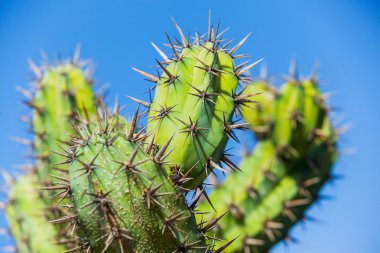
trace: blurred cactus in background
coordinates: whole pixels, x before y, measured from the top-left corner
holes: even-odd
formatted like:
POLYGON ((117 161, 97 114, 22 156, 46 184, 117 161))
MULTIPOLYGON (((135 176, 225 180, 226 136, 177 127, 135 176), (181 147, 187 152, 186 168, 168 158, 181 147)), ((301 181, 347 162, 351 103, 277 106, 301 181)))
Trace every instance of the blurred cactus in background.
MULTIPOLYGON (((224 239, 233 239, 236 234, 241 235, 229 249, 233 252, 266 252, 279 241, 285 239, 290 239, 289 230, 296 222, 307 219, 304 212, 309 206, 319 199, 319 191, 326 181, 332 177, 332 167, 337 157, 336 141, 337 132, 332 126, 328 115, 329 110, 319 89, 317 81, 314 77, 302 80, 292 77, 283 84, 280 90, 275 89, 263 80, 247 85, 242 92, 242 96, 254 92, 258 95, 241 109, 242 115, 258 139, 256 146, 252 153, 247 153, 243 158, 239 167, 241 171, 230 174, 222 184, 217 186, 209 197, 217 212, 211 212, 206 215, 207 219, 214 217, 221 213, 227 212, 219 222, 217 237, 224 239)), ((207 202, 198 207, 202 214, 211 209, 207 202)))
POLYGON ((3 206, 9 223, 9 229, 16 242, 14 251, 22 253, 79 252, 107 253, 116 252, 178 253, 191 252, 267 252, 279 241, 290 238, 289 230, 295 223, 306 218, 305 210, 318 200, 321 187, 331 178, 333 165, 337 158, 337 132, 331 124, 329 110, 316 78, 298 79, 296 75, 291 75, 280 89, 271 86, 266 80, 252 81, 247 72, 260 61, 237 63, 245 54, 235 54, 249 36, 233 46, 223 38, 225 31, 220 31, 219 23, 214 27, 210 20, 207 34, 196 33, 191 41, 173 19, 180 40, 167 36, 172 53, 168 56, 153 43, 156 50, 164 60, 156 62, 161 71, 158 76, 133 68, 153 83, 154 97, 148 102, 130 97, 147 110, 137 109, 129 121, 122 117, 118 103, 109 109, 100 95, 95 95, 90 77, 86 75, 78 51, 71 60, 53 66, 46 63, 40 67, 30 64, 37 78, 33 91, 21 89, 33 111, 31 123, 35 164, 27 167, 27 172, 15 180, 5 173, 9 187, 8 202, 3 206), (239 142, 235 130, 250 130, 255 134, 257 143, 253 151, 245 154, 238 167, 230 158, 226 148, 229 139, 239 142), (206 190, 211 178, 221 174, 226 175, 226 180, 217 183, 211 191, 206 190))

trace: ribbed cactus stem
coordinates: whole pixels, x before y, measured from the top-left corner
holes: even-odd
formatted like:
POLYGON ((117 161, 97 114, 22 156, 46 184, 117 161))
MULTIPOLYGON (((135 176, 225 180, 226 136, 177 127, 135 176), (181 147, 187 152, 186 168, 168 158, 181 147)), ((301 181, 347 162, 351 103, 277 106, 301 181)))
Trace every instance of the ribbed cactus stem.
POLYGON ((17 250, 21 253, 36 253, 59 252, 65 251, 65 247, 72 248, 75 242, 66 241, 69 231, 58 232, 61 228, 49 222, 66 213, 66 209, 52 202, 62 203, 70 190, 61 179, 66 175, 64 164, 70 163, 70 157, 66 156, 64 161, 60 154, 65 152, 60 147, 71 140, 71 136, 76 132, 74 125, 86 120, 94 114, 94 99, 91 87, 91 83, 77 64, 69 63, 63 63, 56 66, 45 66, 43 70, 33 65, 34 71, 40 73, 36 82, 36 89, 27 104, 33 108, 32 128, 35 135, 33 145, 37 162, 30 173, 17 179, 16 183, 12 184, 10 189, 9 202, 6 209, 7 218, 10 225, 10 230, 17 243, 17 250), (43 190, 54 190, 56 201, 43 190), (60 185, 52 186, 52 181, 59 181, 60 185))
POLYGON ((239 101, 235 101, 236 90, 239 80, 252 65, 244 66, 239 70, 235 69, 233 53, 243 44, 244 40, 231 50, 226 50, 221 44, 218 32, 210 28, 208 39, 204 40, 199 38, 192 43, 188 42, 178 25, 175 24, 181 36, 182 42, 179 46, 173 44, 168 36, 169 43, 172 47, 174 54, 174 58, 165 58, 163 62, 157 62, 163 71, 159 78, 149 78, 156 83, 154 99, 149 107, 147 130, 153 143, 160 147, 167 144, 170 151, 162 163, 168 173, 175 177, 182 176, 182 188, 190 190, 200 186, 213 168, 221 168, 217 165, 221 162, 231 165, 230 161, 224 155, 224 150, 229 138, 236 139, 234 130, 244 128, 244 125, 239 124, 232 120, 236 106, 239 101))
MULTIPOLYGON (((212 212, 205 216, 209 219, 230 210, 219 223, 217 237, 228 240, 240 236, 227 252, 268 252, 278 241, 289 238, 289 230, 298 221, 304 219, 306 209, 318 199, 320 189, 331 176, 333 165, 337 157, 336 142, 337 134, 330 122, 328 115, 328 109, 322 97, 315 80, 289 80, 282 87, 278 93, 263 82, 259 82, 256 108, 247 106, 242 109, 242 114, 258 137, 258 142, 253 152, 244 157, 240 165, 241 172, 236 172, 228 176, 223 185, 218 186, 209 196, 210 200, 217 212, 212 212)), ((203 202, 198 209, 202 213, 210 209, 207 202, 203 202)), ((256 84, 251 84, 242 92, 252 92, 255 88, 256 84)), ((199 214, 198 219, 206 218, 199 214)))
POLYGON ((73 207, 73 214, 62 218, 65 222, 78 224, 77 236, 81 239, 83 249, 90 250, 95 253, 99 252, 182 252, 183 248, 187 252, 203 252, 207 249, 204 239, 195 222, 195 218, 188 208, 182 193, 172 186, 165 171, 133 138, 129 138, 119 126, 118 122, 111 117, 107 120, 102 121, 97 127, 84 126, 81 131, 88 134, 78 139, 75 158, 70 166, 69 173, 71 203, 73 207))
POLYGON ((39 187, 37 175, 29 174, 20 177, 11 185, 11 189, 9 193, 9 202, 6 208, 6 214, 11 232, 16 242, 16 250, 20 253, 37 253, 60 252, 65 251, 64 247, 56 243, 56 229, 53 224, 49 223, 48 220, 47 215, 49 211, 38 190, 35 189, 39 187))
POLYGON ((49 174, 56 175, 61 175, 60 170, 60 162, 62 162, 62 157, 55 153, 62 151, 59 145, 70 140, 70 135, 75 133, 74 125, 78 122, 81 117, 85 119, 94 113, 94 99, 91 87, 91 83, 86 77, 81 69, 76 65, 68 63, 49 68, 44 72, 42 78, 37 81, 37 88, 34 98, 27 103, 34 109, 33 121, 32 125, 35 136, 34 146, 37 160, 38 174, 41 181, 48 180, 49 174))

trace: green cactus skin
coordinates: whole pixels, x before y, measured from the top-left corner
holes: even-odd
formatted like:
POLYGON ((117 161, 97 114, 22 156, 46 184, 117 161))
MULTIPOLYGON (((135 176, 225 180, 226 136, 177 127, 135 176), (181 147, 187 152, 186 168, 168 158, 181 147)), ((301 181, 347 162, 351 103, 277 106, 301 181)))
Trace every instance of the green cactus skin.
POLYGON ((72 124, 77 124, 79 116, 85 118, 94 113, 94 98, 91 87, 91 82, 87 80, 81 68, 74 64, 62 64, 52 68, 48 68, 37 83, 37 90, 33 99, 27 103, 34 109, 33 121, 32 125, 35 136, 34 146, 37 160, 38 173, 40 181, 47 181, 50 175, 62 175, 59 171, 60 166, 58 163, 62 161, 62 157, 53 152, 60 150, 59 143, 64 143, 70 140, 70 135, 76 132, 72 124))
POLYGON ((46 204, 41 197, 39 191, 36 191, 39 185, 37 176, 34 174, 29 174, 19 177, 17 180, 11 187, 11 191, 9 193, 9 202, 5 210, 11 231, 16 241, 17 248, 15 249, 20 253, 39 253, 60 252, 64 252, 65 250, 63 246, 56 243, 56 229, 53 224, 49 223, 46 214, 47 211, 46 204))
POLYGON ((63 163, 60 154, 60 144, 69 142, 72 134, 76 132, 74 125, 94 114, 94 99, 91 88, 91 81, 87 80, 84 73, 77 63, 63 63, 57 66, 47 66, 44 71, 33 64, 32 66, 37 75, 37 88, 34 95, 24 92, 30 100, 26 103, 33 108, 32 128, 35 135, 33 146, 36 154, 37 163, 27 175, 20 177, 15 184, 11 185, 9 198, 11 202, 7 205, 6 212, 7 218, 10 225, 10 230, 17 243, 18 253, 34 253, 63 252, 64 246, 56 243, 62 243, 70 248, 74 247, 72 242, 66 241, 67 231, 60 231, 60 226, 55 226, 48 222, 65 213, 65 209, 53 204, 53 198, 41 190, 57 190, 55 196, 60 203, 68 193, 68 189, 60 179, 65 175, 62 164, 69 162, 69 156, 63 163), (61 185, 52 187, 51 179, 60 181, 61 185))
POLYGON ((193 189, 199 186, 213 169, 221 160, 230 166, 230 161, 224 156, 223 152, 229 138, 236 138, 231 130, 244 128, 243 126, 232 121, 232 117, 238 102, 235 98, 235 93, 239 80, 243 78, 243 73, 254 66, 241 66, 240 70, 235 68, 233 53, 244 43, 245 39, 231 50, 226 50, 220 43, 219 35, 210 28, 208 38, 205 42, 198 38, 193 44, 189 44, 178 25, 175 23, 182 39, 182 44, 174 46, 168 36, 175 55, 175 59, 166 58, 164 63, 158 62, 163 71, 160 78, 150 78, 156 82, 154 99, 149 108, 147 130, 150 135, 150 140, 160 147, 168 144, 171 151, 163 162, 165 168, 169 174, 175 174, 179 172, 187 178, 182 186, 186 189, 193 189))
MULTIPOLYGON (((131 135, 123 135, 124 131, 119 129, 117 121, 110 117, 109 119, 99 123, 96 130, 92 131, 86 126, 81 129, 81 133, 88 133, 84 139, 80 138, 76 140, 78 144, 75 157, 69 168, 70 192, 73 214, 56 220, 59 222, 68 222, 78 227, 77 235, 82 243, 81 247, 85 250, 93 252, 144 252, 148 253, 167 252, 206 252, 207 248, 202 234, 198 229, 194 216, 187 207, 184 197, 170 182, 165 171, 155 160, 147 154, 131 135)), ((157 152, 165 152, 165 149, 157 152)))
MULTIPOLYGON (((251 106, 242 108, 242 114, 246 121, 250 123, 259 140, 253 152, 244 157, 240 166, 241 172, 232 173, 226 180, 223 185, 218 186, 209 197, 217 212, 205 216, 209 219, 230 210, 219 223, 217 237, 227 240, 239 236, 226 252, 266 252, 279 241, 290 237, 288 233, 291 227, 298 221, 303 219, 305 210, 318 199, 318 192, 325 183, 331 176, 331 170, 337 157, 336 142, 337 134, 330 124, 327 108, 315 80, 306 80, 302 81, 290 80, 282 86, 280 93, 275 91, 263 82, 259 82, 257 91, 261 93, 257 97, 259 110, 251 106)), ((201 213, 211 209, 205 201, 197 208, 201 213)), ((255 88, 255 84, 251 84, 242 92, 252 92, 255 88)), ((204 219, 204 215, 198 215, 197 219, 204 219)))
POLYGON ((244 119, 249 125, 250 129, 255 133, 257 138, 261 140, 262 139, 267 139, 270 132, 273 118, 272 117, 274 110, 274 102, 277 96, 277 91, 266 82, 263 80, 259 80, 253 85, 247 85, 242 92, 242 95, 255 94, 253 103, 245 104, 240 111, 244 119))

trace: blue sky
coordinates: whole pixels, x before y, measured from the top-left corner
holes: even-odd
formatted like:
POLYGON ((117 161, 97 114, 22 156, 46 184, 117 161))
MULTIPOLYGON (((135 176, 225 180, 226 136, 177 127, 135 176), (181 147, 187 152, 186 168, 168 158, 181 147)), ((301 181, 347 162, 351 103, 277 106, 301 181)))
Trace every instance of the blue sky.
MULTIPOLYGON (((274 252, 311 253, 354 252, 375 253, 380 252, 380 241, 378 237, 380 206, 380 155, 379 150, 380 136, 377 132, 380 127, 380 27, 380 5, 377 1, 359 0, 312 0, 218 1, 204 0, 182 1, 103 1, 99 0, 33 1, 20 0, 15 1, 0 1, 0 168, 14 169, 15 165, 23 163, 24 147, 11 141, 10 136, 26 136, 26 126, 18 120, 19 116, 28 111, 21 103, 21 96, 14 90, 17 85, 25 86, 30 80, 30 72, 27 67, 27 59, 41 60, 39 49, 44 49, 53 59, 59 54, 64 57, 72 54, 77 43, 82 43, 82 56, 92 58, 98 67, 95 76, 99 84, 109 83, 111 98, 117 94, 145 98, 148 84, 131 70, 132 66, 147 70, 155 64, 154 60, 158 56, 150 45, 150 40, 160 45, 165 39, 164 31, 175 33, 170 17, 174 17, 185 31, 206 31, 208 11, 212 7, 215 19, 220 18, 224 27, 230 27, 228 37, 237 41, 251 31, 252 36, 240 52, 251 54, 253 60, 264 57, 271 74, 286 73, 290 58, 297 57, 300 74, 308 75, 314 63, 319 60, 321 64, 320 72, 325 91, 335 91, 330 103, 337 108, 337 114, 345 117, 344 122, 352 124, 352 129, 341 138, 341 149, 353 147, 357 149, 356 154, 341 157, 335 171, 344 175, 344 179, 325 189, 324 194, 334 196, 333 200, 312 208, 309 213, 321 222, 307 224, 305 229, 298 225, 292 233, 301 243, 285 247, 280 245, 274 252)), ((132 103, 120 95, 120 100, 132 109, 132 103)), ((0 245, 8 244, 10 239, 1 237, 0 245)), ((4 224, 4 219, 0 218, 0 226, 4 224)), ((251 73, 258 74, 258 68, 251 73)))

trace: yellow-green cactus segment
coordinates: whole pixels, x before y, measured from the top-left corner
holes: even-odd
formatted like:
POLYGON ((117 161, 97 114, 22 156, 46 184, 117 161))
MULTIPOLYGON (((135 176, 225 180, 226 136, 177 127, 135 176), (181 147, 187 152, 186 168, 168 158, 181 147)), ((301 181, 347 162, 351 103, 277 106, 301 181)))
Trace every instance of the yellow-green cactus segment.
POLYGON ((78 66, 71 64, 65 64, 49 68, 43 74, 42 78, 38 81, 35 96, 29 103, 34 109, 33 124, 33 130, 35 134, 35 139, 34 146, 36 151, 38 174, 41 181, 46 181, 49 174, 55 175, 59 174, 58 170, 59 166, 57 163, 62 162, 62 158, 53 151, 61 152, 59 145, 70 140, 70 136, 75 132, 73 125, 77 123, 79 118, 87 119, 88 115, 94 114, 94 99, 90 82, 86 78, 82 70, 78 66))
MULTIPOLYGON (((213 212, 208 202, 202 202, 197 209, 200 213, 207 212, 207 215, 197 215, 198 222, 205 220, 212 220, 224 213, 227 212, 218 223, 217 237, 224 240, 216 243, 219 246, 226 242, 235 238, 240 235, 235 242, 230 245, 226 252, 235 252, 235 249, 240 249, 245 233, 243 231, 249 227, 245 221, 247 213, 253 212, 262 206, 262 202, 267 195, 271 193, 278 183, 277 178, 281 178, 286 174, 286 169, 282 161, 277 158, 276 150, 272 142, 267 140, 258 143, 253 153, 245 157, 239 166, 241 172, 233 173, 229 175, 224 183, 213 190, 209 197, 214 207, 217 212, 213 212)), ((261 225, 259 221, 256 223, 251 223, 248 225, 258 227, 261 225)), ((259 212, 265 217, 266 213, 259 212)))
POLYGON ((273 132, 273 137, 276 144, 279 148, 285 148, 292 144, 290 143, 293 134, 298 132, 295 131, 298 125, 300 118, 300 112, 301 90, 298 86, 298 83, 292 80, 290 80, 281 87, 281 91, 279 96, 276 102, 276 106, 274 118, 275 118, 275 126, 273 132))
POLYGON ((246 104, 240 108, 241 113, 246 122, 249 123, 250 130, 254 131, 259 139, 266 138, 266 137, 271 129, 273 118, 273 112, 275 108, 275 100, 278 92, 265 81, 261 80, 246 86, 242 92, 243 97, 244 95, 257 94, 251 99, 253 103, 246 104))
POLYGON ((49 223, 46 217, 46 213, 48 209, 45 203, 39 195, 40 192, 36 191, 38 184, 37 176, 33 174, 28 174, 18 178, 16 182, 11 186, 9 194, 9 202, 6 208, 6 214, 11 231, 17 246, 17 252, 22 253, 40 253, 63 252, 65 251, 64 247, 56 243, 56 230, 53 224, 49 223))
POLYGON ((298 221, 304 218, 304 213, 307 208, 318 199, 318 193, 321 188, 330 177, 333 165, 337 158, 336 141, 337 136, 328 116, 328 110, 315 81, 306 80, 301 82, 288 82, 282 87, 281 94, 273 101, 275 110, 272 111, 273 125, 267 139, 260 139, 253 153, 243 158, 240 166, 241 172, 236 172, 230 175, 223 184, 219 186, 211 193, 209 197, 217 212, 213 212, 208 203, 204 202, 199 205, 198 210, 202 213, 210 211, 208 215, 198 215, 197 220, 212 219, 229 210, 218 224, 219 229, 216 236, 225 240, 231 240, 240 235, 226 252, 266 252, 279 241, 288 237, 289 229, 298 221), (284 132, 288 134, 283 139, 279 134, 284 132), (285 112, 280 114, 280 108, 285 112))
POLYGON ((78 235, 83 243, 83 248, 95 253, 106 252, 140 252, 153 253, 180 252, 184 249, 188 252, 205 252, 206 248, 205 242, 195 222, 195 218, 188 208, 182 193, 172 186, 167 177, 166 171, 153 161, 138 144, 124 138, 118 130, 114 132, 96 132, 89 136, 85 145, 79 145, 76 154, 76 158, 72 163, 69 170, 72 203, 74 212, 72 220, 78 221, 78 235))
POLYGON ((211 42, 206 42, 201 45, 193 45, 183 49, 179 58, 165 67, 161 64, 164 71, 157 84, 154 99, 150 106, 147 131, 154 139, 154 143, 161 147, 168 143, 170 152, 163 163, 169 173, 175 166, 190 179, 184 187, 193 189, 203 182, 207 175, 210 159, 218 163, 222 152, 227 142, 226 126, 230 123, 234 109, 234 102, 232 96, 235 92, 238 80, 234 72, 233 58, 228 54, 215 48, 215 44, 211 42))

